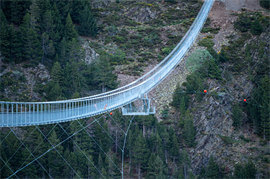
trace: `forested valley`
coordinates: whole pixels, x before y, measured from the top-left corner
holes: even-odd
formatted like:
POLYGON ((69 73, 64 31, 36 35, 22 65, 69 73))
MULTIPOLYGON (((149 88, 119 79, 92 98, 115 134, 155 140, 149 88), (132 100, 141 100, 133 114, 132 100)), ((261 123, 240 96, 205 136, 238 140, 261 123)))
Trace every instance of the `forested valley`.
MULTIPOLYGON (((123 116, 119 110, 90 118, 57 124, 37 126, 0 129, 0 178, 6 178, 18 171, 12 178, 120 178, 122 165, 125 178, 268 178, 270 161, 269 148, 270 129, 269 104, 270 99, 269 76, 269 17, 266 13, 243 11, 235 15, 236 20, 233 24, 235 34, 228 37, 229 42, 218 51, 214 47, 214 37, 221 30, 212 26, 209 18, 202 30, 203 37, 199 37, 198 46, 186 60, 196 65, 192 66, 187 62, 186 68, 190 70, 184 83, 180 82, 172 94, 172 99, 157 115, 141 116, 123 116)), ((1 56, 0 65, 0 101, 51 101, 76 98, 107 91, 117 88, 120 84, 117 74, 120 68, 125 75, 140 76, 145 66, 154 64, 162 60, 180 40, 191 24, 202 5, 201 1, 176 0, 131 2, 125 1, 105 2, 100 7, 98 2, 83 0, 64 1, 46 0, 22 0, 18 1, 0 0, 0 50, 1 56), (37 68, 48 70, 49 77, 37 80, 32 90, 27 87, 28 77, 24 71, 37 68), (94 50, 99 53, 99 57, 89 64, 85 62, 85 49, 81 46, 87 39, 94 50), (149 16, 138 15, 140 9, 144 9, 143 14, 153 11, 149 16), (167 11, 160 13, 159 6, 166 7, 167 11), (122 10, 124 15, 132 18, 122 18, 122 10), (179 11, 179 6, 185 9, 179 11), (102 45, 110 47, 104 49, 102 45)), ((261 6, 269 13, 268 1, 261 0, 261 6)))

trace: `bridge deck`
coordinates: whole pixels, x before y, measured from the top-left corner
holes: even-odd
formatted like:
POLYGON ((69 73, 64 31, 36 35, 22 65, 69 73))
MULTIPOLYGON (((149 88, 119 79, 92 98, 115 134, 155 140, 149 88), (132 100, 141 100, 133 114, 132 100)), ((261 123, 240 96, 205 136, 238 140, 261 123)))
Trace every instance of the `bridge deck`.
POLYGON ((96 115, 121 107, 139 98, 144 94, 147 93, 162 81, 176 66, 180 62, 195 40, 207 18, 213 4, 215 0, 205 0, 205 1, 198 15, 189 30, 172 52, 158 65, 148 73, 137 80, 125 86, 112 91, 93 96, 75 99, 61 101, 43 102, 8 102, 0 101, 0 127, 12 127, 36 125, 51 124, 84 118, 96 115))

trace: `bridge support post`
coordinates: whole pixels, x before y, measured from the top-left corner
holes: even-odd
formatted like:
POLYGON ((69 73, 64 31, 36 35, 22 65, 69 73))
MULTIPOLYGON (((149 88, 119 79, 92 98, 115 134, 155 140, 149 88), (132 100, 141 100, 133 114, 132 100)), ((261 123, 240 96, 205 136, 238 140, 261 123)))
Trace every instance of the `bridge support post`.
POLYGON ((129 116, 134 115, 146 115, 155 114, 155 107, 152 107, 151 104, 151 99, 148 98, 147 94, 143 94, 145 95, 141 95, 139 99, 122 107, 122 114, 125 115, 129 116))

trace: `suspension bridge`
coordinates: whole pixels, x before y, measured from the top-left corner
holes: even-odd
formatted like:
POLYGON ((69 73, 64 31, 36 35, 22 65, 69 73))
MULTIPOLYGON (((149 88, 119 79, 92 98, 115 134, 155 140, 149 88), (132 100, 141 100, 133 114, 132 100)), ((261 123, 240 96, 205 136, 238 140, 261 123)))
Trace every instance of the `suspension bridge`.
MULTIPOLYGON (((6 167, 11 173, 7 174, 8 178, 19 177, 18 173, 32 164, 36 162, 45 172, 49 178, 53 178, 40 159, 50 152, 55 150, 65 163, 76 176, 80 178, 80 176, 65 157, 61 153, 57 148, 81 132, 85 132, 97 147, 121 174, 124 179, 124 155, 127 135, 135 115, 147 115, 155 113, 155 109, 150 105, 151 101, 147 98, 147 93, 157 86, 165 78, 170 74, 183 58, 196 39, 206 20, 215 0, 205 0, 203 5, 195 20, 186 34, 169 55, 161 62, 150 71, 131 83, 111 91, 92 96, 74 99, 58 101, 40 102, 14 102, 0 101, 0 128, 4 129, 8 128, 11 130, 1 139, 0 146, 7 140, 9 136, 13 134, 18 140, 20 144, 13 154, 9 158, 5 159, 1 155, 0 159, 4 166, 0 167, 0 173, 6 167), (95 124, 106 134, 113 143, 117 145, 117 143, 103 127, 99 121, 103 118, 110 118, 112 122, 119 132, 123 140, 123 147, 117 147, 121 153, 122 165, 115 164, 108 152, 104 151, 97 140, 91 134, 88 129, 95 124), (31 150, 21 138, 19 132, 15 127, 22 127, 25 126, 33 126, 33 130, 27 135, 31 135, 35 131, 41 133, 44 141, 37 145, 35 149, 31 150), (122 108, 122 114, 131 116, 127 123, 125 129, 118 125, 116 120, 108 112, 118 108, 122 108), (23 147, 28 151, 29 155, 23 164, 16 168, 12 168, 9 163, 14 157, 23 147), (57 126, 67 138, 54 145, 48 138, 57 126), (68 132, 69 130, 60 123, 68 121, 76 122, 80 128, 71 134, 68 132), (49 149, 38 155, 37 156, 36 152, 45 140, 50 145, 49 149), (142 100, 142 109, 138 110, 134 108, 131 103, 138 100, 142 100), (40 129, 39 125, 44 125, 51 124, 51 130, 47 133, 40 129), (81 123, 78 119, 82 119, 92 117, 92 119, 85 124, 81 123), (31 158, 30 162, 25 162, 31 158)), ((105 178, 99 168, 97 168, 89 156, 87 155, 78 142, 74 141, 74 145, 77 149, 77 152, 80 152, 101 176, 105 178)))
POLYGON ((199 13, 187 33, 169 55, 161 62, 150 71, 136 80, 129 84, 111 91, 92 96, 74 99, 58 101, 40 102, 12 102, 0 101, 0 127, 11 127, 30 126, 51 124, 86 118, 89 117, 99 115, 118 108, 122 108, 123 115, 147 115, 155 112, 153 108, 150 105, 150 101, 147 97, 147 93, 161 82, 177 65, 183 58, 186 53, 195 41, 207 18, 213 4, 215 0, 205 0, 205 1, 199 13), (134 111, 129 104, 141 98, 144 102, 144 106, 142 111, 134 111))

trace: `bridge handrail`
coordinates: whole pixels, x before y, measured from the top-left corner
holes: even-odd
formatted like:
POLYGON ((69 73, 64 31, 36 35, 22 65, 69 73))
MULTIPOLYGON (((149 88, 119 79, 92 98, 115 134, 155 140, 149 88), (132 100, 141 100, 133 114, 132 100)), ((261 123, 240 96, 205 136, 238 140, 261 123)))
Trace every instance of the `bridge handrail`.
POLYGON ((118 89, 98 95, 87 97, 68 100, 43 102, 12 102, 0 101, 0 127, 13 127, 35 125, 50 124, 85 118, 103 113, 120 107, 130 103, 139 98, 144 94, 147 93, 162 81, 177 65, 183 58, 185 54, 193 44, 203 25, 213 4, 214 0, 205 0, 205 2, 191 27, 184 37, 174 50, 156 67, 149 72, 133 82, 132 83, 118 89))
POLYGON ((186 33, 185 35, 177 45, 170 53, 170 54, 165 57, 161 62, 148 72, 139 78, 132 82, 126 85, 110 91, 98 94, 85 97, 72 99, 64 100, 53 101, 37 102, 14 102, 4 101, 0 101, 0 105, 1 103, 14 104, 52 104, 61 103, 74 102, 78 102, 90 99, 99 99, 102 97, 106 97, 110 94, 119 94, 119 92, 123 92, 128 90, 122 90, 129 87, 136 84, 137 83, 144 80, 148 76, 149 76, 153 73, 158 70, 158 68, 162 66, 165 62, 167 62, 170 57, 175 53, 186 39, 198 20, 198 17, 202 14, 204 7, 206 4, 207 3, 204 3, 200 11, 189 29, 186 33))

